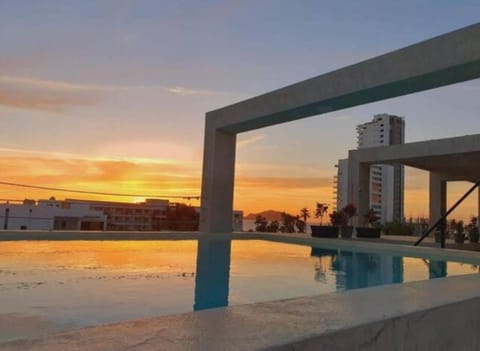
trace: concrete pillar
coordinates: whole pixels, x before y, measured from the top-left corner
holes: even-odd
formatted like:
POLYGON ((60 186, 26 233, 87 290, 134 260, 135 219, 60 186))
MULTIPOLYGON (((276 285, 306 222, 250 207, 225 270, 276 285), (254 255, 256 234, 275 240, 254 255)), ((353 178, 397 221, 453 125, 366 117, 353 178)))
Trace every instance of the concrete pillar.
POLYGON ((479 186, 477 191, 478 193, 477 210, 477 227, 479 227, 480 229, 480 187, 479 186))
POLYGON ((198 242, 196 267, 195 284, 194 311, 218 307, 224 307, 228 305, 230 264, 231 248, 231 240, 227 239, 199 239, 198 242))
POLYGON ((429 177, 429 220, 430 226, 434 224, 446 211, 446 203, 447 205, 446 195, 447 193, 446 182, 440 175, 436 173, 430 172, 429 177))
POLYGON ((233 202, 234 177, 236 142, 236 134, 219 131, 210 123, 207 117, 205 132, 204 149, 202 184, 201 202, 200 223, 200 231, 211 233, 231 233, 233 229, 232 224, 233 202))
POLYGON ((357 215, 354 219, 354 225, 361 226, 365 225, 365 221, 364 217, 370 206, 370 164, 361 163, 353 157, 349 157, 348 168, 348 202, 354 204, 357 208, 357 215))

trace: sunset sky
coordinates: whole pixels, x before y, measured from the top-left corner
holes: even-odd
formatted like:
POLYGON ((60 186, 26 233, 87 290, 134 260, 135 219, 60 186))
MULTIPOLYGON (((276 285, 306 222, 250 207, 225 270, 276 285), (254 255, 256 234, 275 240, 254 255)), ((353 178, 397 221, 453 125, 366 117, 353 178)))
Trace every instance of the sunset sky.
MULTIPOLYGON (((90 1, 0 0, 0 181, 108 192, 160 195, 199 195, 205 112, 474 23, 479 20, 480 2, 475 0, 373 1, 286 1, 280 0, 204 1, 116 0, 90 1)), ((333 204, 332 183, 336 161, 356 146, 355 126, 370 120, 376 113, 390 113, 406 117, 406 141, 413 141, 479 133, 480 80, 469 82, 254 131, 239 135, 236 176, 235 207, 248 213, 268 209, 285 210, 296 214, 302 206, 313 210, 316 201, 333 204)), ((427 216, 427 173, 408 169, 406 183, 406 216, 427 216)), ((111 198, 0 186, 0 199, 67 197, 130 201, 139 201, 143 198, 111 198)), ((466 217, 477 212, 475 195, 454 216, 466 217)), ((460 183, 449 186, 449 202, 454 201, 469 184, 460 183)))

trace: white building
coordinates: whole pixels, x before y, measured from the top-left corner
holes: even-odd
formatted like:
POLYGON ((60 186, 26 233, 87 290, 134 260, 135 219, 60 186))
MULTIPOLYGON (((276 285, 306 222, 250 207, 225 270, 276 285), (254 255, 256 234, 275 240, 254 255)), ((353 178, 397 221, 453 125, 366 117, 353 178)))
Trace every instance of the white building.
MULTIPOLYGON (((0 204, 0 229, 23 230, 102 230, 125 231, 158 231, 167 229, 167 213, 170 207, 178 205, 162 199, 148 199, 140 203, 132 203, 109 201, 83 200, 76 199, 56 200, 52 198, 48 200, 40 200, 36 202, 32 200, 25 200, 21 203, 14 204, 10 203, 0 204)), ((232 225, 234 231, 243 231, 243 212, 235 210, 233 214, 232 225)), ((200 207, 194 207, 196 212, 200 211, 200 207)))
MULTIPOLYGON (((382 224, 394 220, 401 221, 403 217, 404 189, 404 170, 402 165, 372 165, 370 169, 370 208, 374 209, 382 224)), ((379 146, 384 146, 404 143, 405 139, 404 131, 405 129, 405 123, 402 117, 386 114, 380 114, 374 116, 372 121, 357 126, 357 148, 367 148, 379 146)), ((347 204, 348 164, 348 159, 339 160, 337 167, 336 188, 336 204, 338 209, 342 208, 347 204)))
POLYGON ((105 230, 106 218, 102 211, 93 210, 87 205, 77 204, 67 205, 62 201, 58 201, 53 198, 49 200, 39 200, 37 204, 34 200, 26 200, 21 204, 14 204, 10 203, 0 204, 0 228, 5 229, 20 230, 105 230))
POLYGON ((100 211, 106 215, 107 219, 105 230, 124 231, 157 231, 166 229, 165 227, 167 216, 167 212, 169 208, 170 204, 169 200, 155 199, 146 199, 145 202, 137 203, 133 203, 110 201, 84 200, 73 199, 67 199, 63 202, 72 206, 79 205, 87 206, 93 210, 100 211))
POLYGON ((347 186, 348 182, 348 159, 340 159, 335 167, 337 168, 337 173, 334 178, 334 186, 335 206, 333 210, 337 210, 341 209, 347 205, 348 201, 348 190, 347 186))

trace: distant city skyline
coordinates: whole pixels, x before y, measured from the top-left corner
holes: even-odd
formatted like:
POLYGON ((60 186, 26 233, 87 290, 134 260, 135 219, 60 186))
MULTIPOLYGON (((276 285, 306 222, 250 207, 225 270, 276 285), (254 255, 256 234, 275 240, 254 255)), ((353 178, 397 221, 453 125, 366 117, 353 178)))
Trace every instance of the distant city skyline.
MULTIPOLYGON (((163 2, 138 0, 90 2, 64 1, 0 1, 0 113, 3 123, 0 133, 0 181, 99 191, 175 195, 199 195, 203 142, 204 113, 213 109, 477 22, 480 4, 469 1, 408 1, 390 4, 380 1, 321 3, 314 1, 245 1, 163 2)), ((314 208, 316 201, 333 204, 332 182, 335 160, 346 157, 348 149, 355 149, 355 126, 369 120, 374 114, 389 113, 406 117, 406 142, 477 133, 480 81, 470 82, 354 108, 240 135, 238 143, 235 207, 248 213, 271 209, 296 213, 303 207, 314 208)), ((426 173, 406 168, 405 216, 427 216, 428 181, 426 173)), ((43 198, 53 195, 63 199, 67 194, 0 186, 1 198, 43 198)), ((472 197, 452 216, 463 219, 476 212, 476 197, 472 197)), ((467 184, 452 184, 449 188, 449 202, 460 196, 467 184)), ((140 201, 144 199, 111 198, 122 201, 140 201)), ((109 197, 93 197, 104 201, 109 197)))

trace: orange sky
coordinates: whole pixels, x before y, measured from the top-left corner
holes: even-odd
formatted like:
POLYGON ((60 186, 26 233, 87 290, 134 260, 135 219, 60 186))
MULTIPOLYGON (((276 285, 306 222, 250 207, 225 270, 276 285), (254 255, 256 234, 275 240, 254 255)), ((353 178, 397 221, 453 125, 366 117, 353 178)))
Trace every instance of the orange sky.
MULTIPOLYGON (((74 189, 108 192, 159 195, 159 196, 200 195, 200 166, 192 163, 128 158, 122 160, 85 158, 79 156, 63 155, 69 158, 24 155, 20 153, 5 153, 0 159, 0 170, 2 181, 74 189)), ((333 204, 333 182, 331 177, 312 177, 298 176, 284 177, 243 175, 241 170, 236 178, 235 193, 235 208, 244 210, 245 214, 270 209, 286 211, 296 215, 303 206, 313 211, 316 201, 333 204)), ((406 168, 405 217, 428 216, 428 178, 426 172, 406 168)), ((36 199, 54 196, 59 200, 68 197, 133 202, 144 198, 129 198, 76 194, 14 187, 0 185, 1 198, 18 199, 30 198, 36 199)), ((476 194, 473 194, 456 212, 453 217, 466 219, 476 212, 476 194)), ((450 183, 448 201, 451 205, 470 185, 466 183, 450 183)), ((200 204, 197 200, 184 201, 194 205, 200 204)), ((241 164, 237 168, 242 169, 241 164)))

